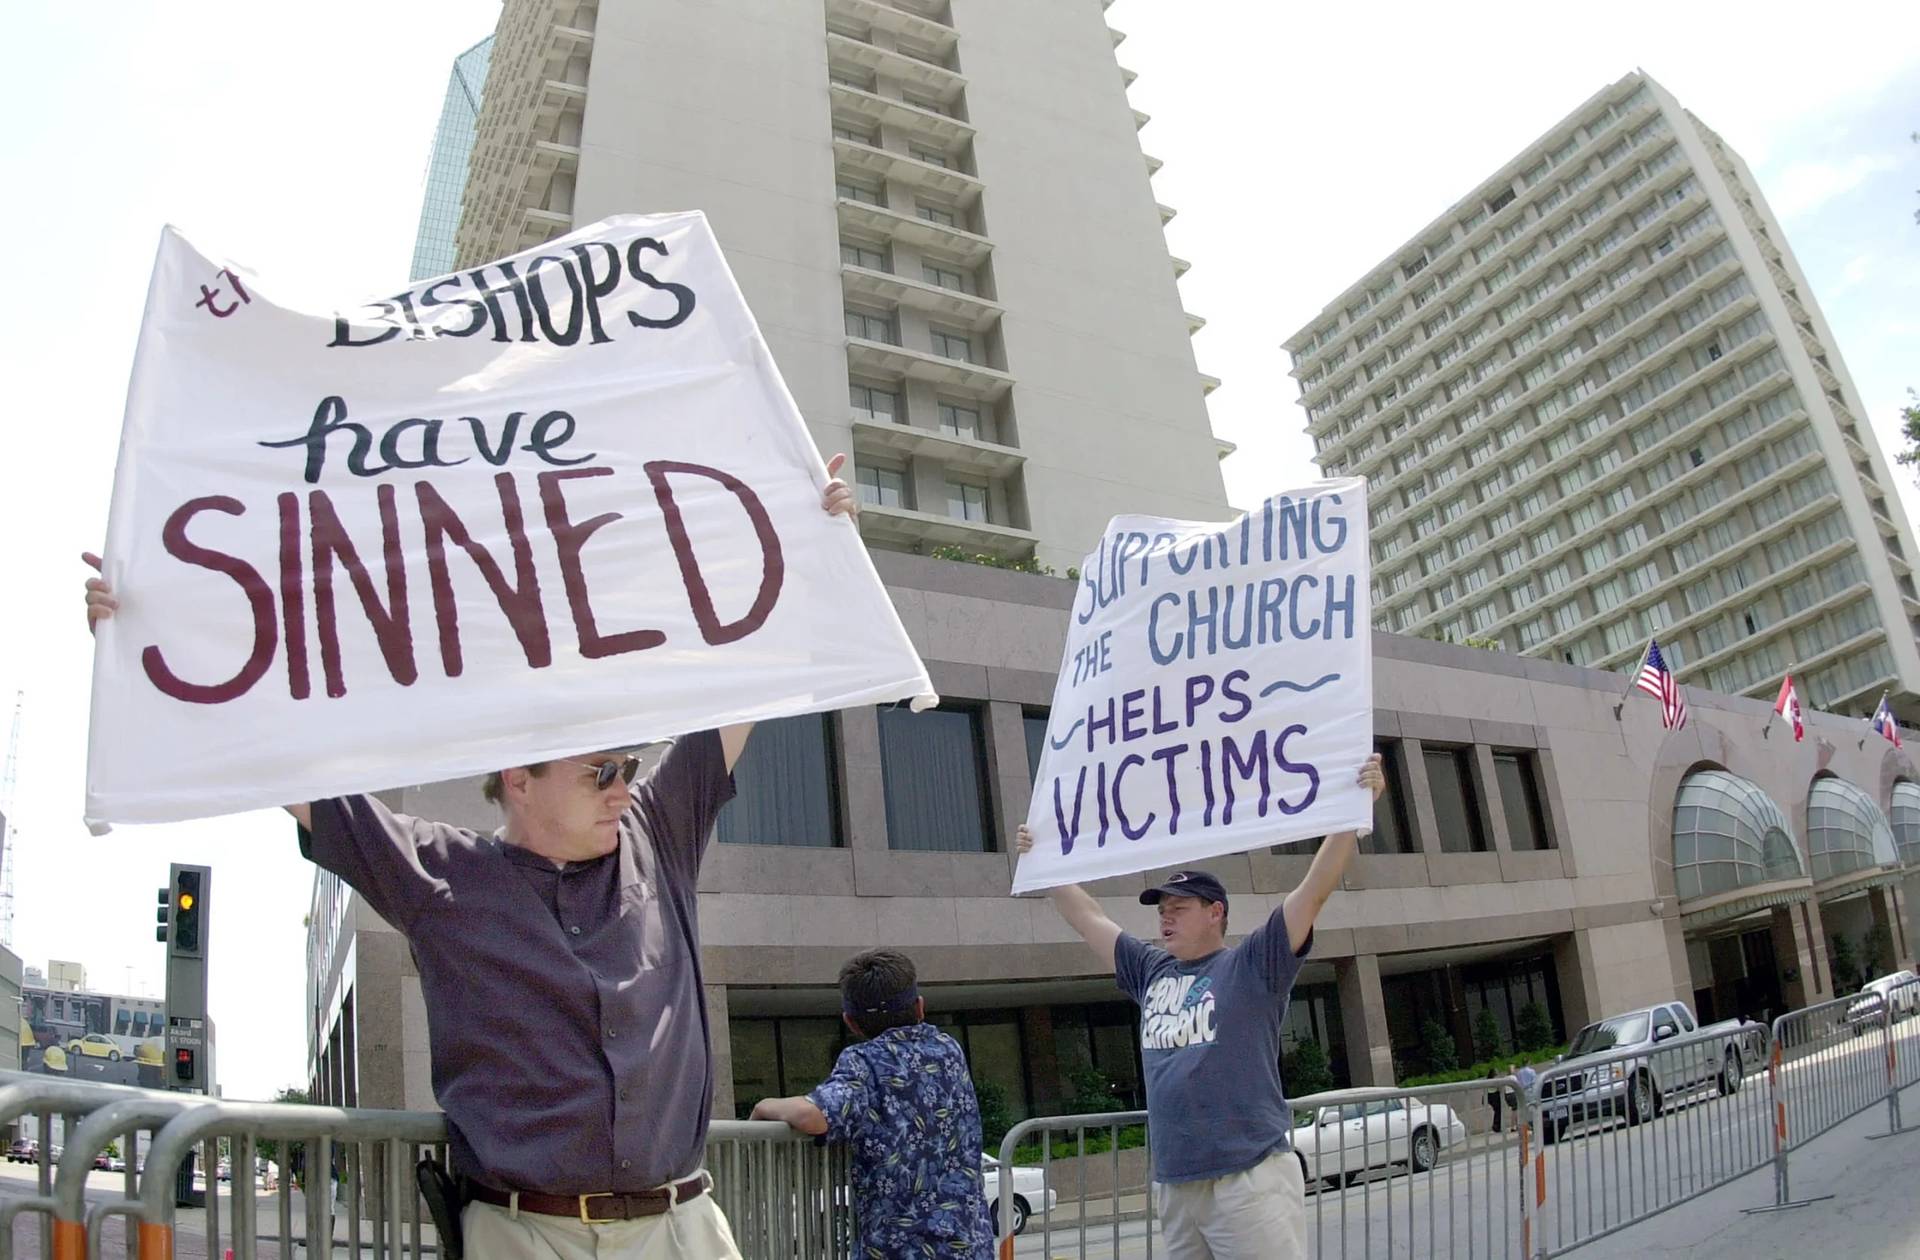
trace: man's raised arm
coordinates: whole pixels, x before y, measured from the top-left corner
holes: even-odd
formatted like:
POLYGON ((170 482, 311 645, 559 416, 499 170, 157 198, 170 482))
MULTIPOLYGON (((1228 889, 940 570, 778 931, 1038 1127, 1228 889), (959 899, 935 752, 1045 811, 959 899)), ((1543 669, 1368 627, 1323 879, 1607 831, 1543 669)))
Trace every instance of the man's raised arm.
MULTIPOLYGON (((1087 943, 1105 969, 1112 970, 1115 966, 1115 947, 1122 930, 1104 911, 1096 899, 1077 883, 1049 888, 1048 893, 1059 913, 1087 943)), ((1029 828, 1023 824, 1017 829, 1017 851, 1023 855, 1031 849, 1033 841, 1029 828)))
MULTIPOLYGON (((1346 866, 1357 849, 1357 833, 1350 831, 1327 836, 1320 844, 1307 875, 1285 899, 1283 906, 1290 945, 1296 953, 1304 948, 1318 914, 1334 891, 1339 888, 1346 866)), ((1374 753, 1361 767, 1358 778, 1361 784, 1369 788, 1377 801, 1385 786, 1381 757, 1374 753)))
MULTIPOLYGON (((102 576, 87 579, 85 583, 85 602, 89 632, 93 632, 100 621, 110 619, 118 609, 119 603, 109 583, 102 576)), ((311 830, 311 809, 308 803, 283 806, 303 829, 311 830)), ((83 551, 82 560, 99 574, 104 569, 100 556, 83 551)))

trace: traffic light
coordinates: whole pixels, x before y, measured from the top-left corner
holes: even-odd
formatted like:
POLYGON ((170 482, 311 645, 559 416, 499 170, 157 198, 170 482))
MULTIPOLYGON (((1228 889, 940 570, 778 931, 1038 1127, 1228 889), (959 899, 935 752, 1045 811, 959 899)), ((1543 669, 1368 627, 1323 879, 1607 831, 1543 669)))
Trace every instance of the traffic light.
POLYGON ((157 893, 158 907, 156 911, 157 924, 155 931, 157 942, 168 943, 171 918, 172 895, 169 889, 163 887, 157 893))
POLYGON ((172 901, 172 932, 171 951, 176 954, 198 955, 202 953, 202 926, 204 910, 204 884, 201 873, 198 869, 185 868, 175 871, 172 901))
POLYGON ((180 1047, 175 1050, 174 1068, 176 1081, 184 1083, 197 1083, 195 1072, 195 1050, 185 1047, 180 1047))

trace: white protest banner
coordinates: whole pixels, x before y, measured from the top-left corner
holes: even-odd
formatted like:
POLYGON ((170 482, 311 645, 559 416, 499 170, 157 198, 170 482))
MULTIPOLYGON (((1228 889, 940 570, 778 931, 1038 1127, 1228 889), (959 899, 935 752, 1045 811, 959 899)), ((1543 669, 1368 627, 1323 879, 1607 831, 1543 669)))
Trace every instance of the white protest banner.
POLYGON ((850 521, 821 510, 826 471, 705 220, 696 212, 611 218, 519 255, 345 307, 295 302, 244 270, 199 252, 170 228, 162 236, 131 381, 104 556, 121 610, 98 628, 85 811, 91 823, 169 821, 461 776, 721 725, 931 695, 932 687, 850 521))
POLYGON ((1371 794, 1357 783, 1357 772, 1373 748, 1367 511, 1364 479, 1328 480, 1268 499, 1261 507, 1226 525, 1116 516, 1084 563, 1027 820, 1035 844, 1016 869, 1014 893, 1200 861, 1204 858, 1371 826, 1371 794))

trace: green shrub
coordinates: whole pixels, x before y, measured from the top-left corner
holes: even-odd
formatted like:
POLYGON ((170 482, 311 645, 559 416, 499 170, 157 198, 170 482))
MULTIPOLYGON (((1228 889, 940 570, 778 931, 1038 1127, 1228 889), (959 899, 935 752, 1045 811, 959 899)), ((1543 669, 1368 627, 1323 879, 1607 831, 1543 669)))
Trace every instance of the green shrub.
POLYGON ((987 1150, 996 1150, 1014 1122, 1006 1089, 996 1082, 975 1077, 972 1081, 977 1100, 981 1123, 983 1142, 987 1150))
POLYGON ((1546 1009, 1539 1002, 1530 1002, 1520 1010, 1516 1019, 1515 1034, 1515 1050, 1523 1054, 1533 1054, 1552 1045, 1555 1040, 1550 1017, 1546 1009))
POLYGON ((1474 1020, 1472 1026, 1472 1037, 1475 1055, 1482 1060, 1491 1060, 1503 1054, 1504 1045, 1496 1017, 1490 1007, 1483 1006, 1474 1020))
POLYGON ((1424 1021, 1421 1028, 1421 1048, 1428 1070, 1435 1073, 1455 1072, 1459 1066, 1457 1046, 1452 1033, 1439 1021, 1431 1018, 1424 1021))
POLYGON ((1016 560, 1003 558, 984 553, 970 553, 958 546, 949 544, 935 547, 926 553, 929 557, 939 559, 1050 577, 1055 575, 1054 569, 1032 557, 1016 560))
POLYGON ((1309 1039, 1297 1042, 1283 1054, 1282 1067, 1283 1084, 1287 1094, 1294 1099, 1333 1089, 1335 1084, 1326 1053, 1317 1041, 1309 1039))

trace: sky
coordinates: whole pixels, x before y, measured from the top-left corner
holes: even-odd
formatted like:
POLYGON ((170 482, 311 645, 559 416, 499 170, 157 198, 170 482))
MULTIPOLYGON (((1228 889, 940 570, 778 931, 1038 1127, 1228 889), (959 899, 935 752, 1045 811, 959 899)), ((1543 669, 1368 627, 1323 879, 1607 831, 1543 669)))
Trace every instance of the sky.
MULTIPOLYGON (((14 242, 0 314, 0 367, 11 392, 11 451, 0 462, 5 617, 0 617, 0 706, 25 695, 10 845, 15 851, 14 949, 32 966, 56 957, 84 963, 94 988, 159 994, 163 960, 149 928, 170 861, 211 863, 211 1004, 226 1095, 261 1098, 305 1079, 304 926, 313 883, 284 815, 254 814, 89 836, 81 822, 91 651, 81 612, 79 553, 102 539, 127 377, 154 249, 165 222, 285 285, 357 298, 405 280, 431 138, 453 57, 493 29, 494 0, 294 6, 202 0, 192 5, 12 6, 7 46, 37 51, 0 75, 0 160, 16 192, 0 202, 0 238, 14 242)), ((1890 457, 1905 388, 1920 385, 1920 194, 1920 23, 1909 5, 1824 4, 1815 23, 1783 9, 1790 36, 1756 9, 1729 23, 1696 5, 1618 3, 1605 10, 1467 6, 1412 7, 1118 0, 1107 19, 1128 35, 1117 56, 1140 75, 1131 97, 1151 118, 1142 145, 1166 162, 1154 188, 1179 214, 1167 231, 1171 250, 1194 264, 1181 285, 1187 308, 1210 321, 1194 342, 1199 365, 1225 382, 1209 401, 1216 431, 1240 449, 1225 465, 1230 499, 1243 505, 1315 473, 1281 342, 1351 283, 1587 97, 1637 66, 1652 74, 1746 157, 1785 229, 1890 457)), ((1910 518, 1920 505, 1912 470, 1894 470, 1910 518)))

